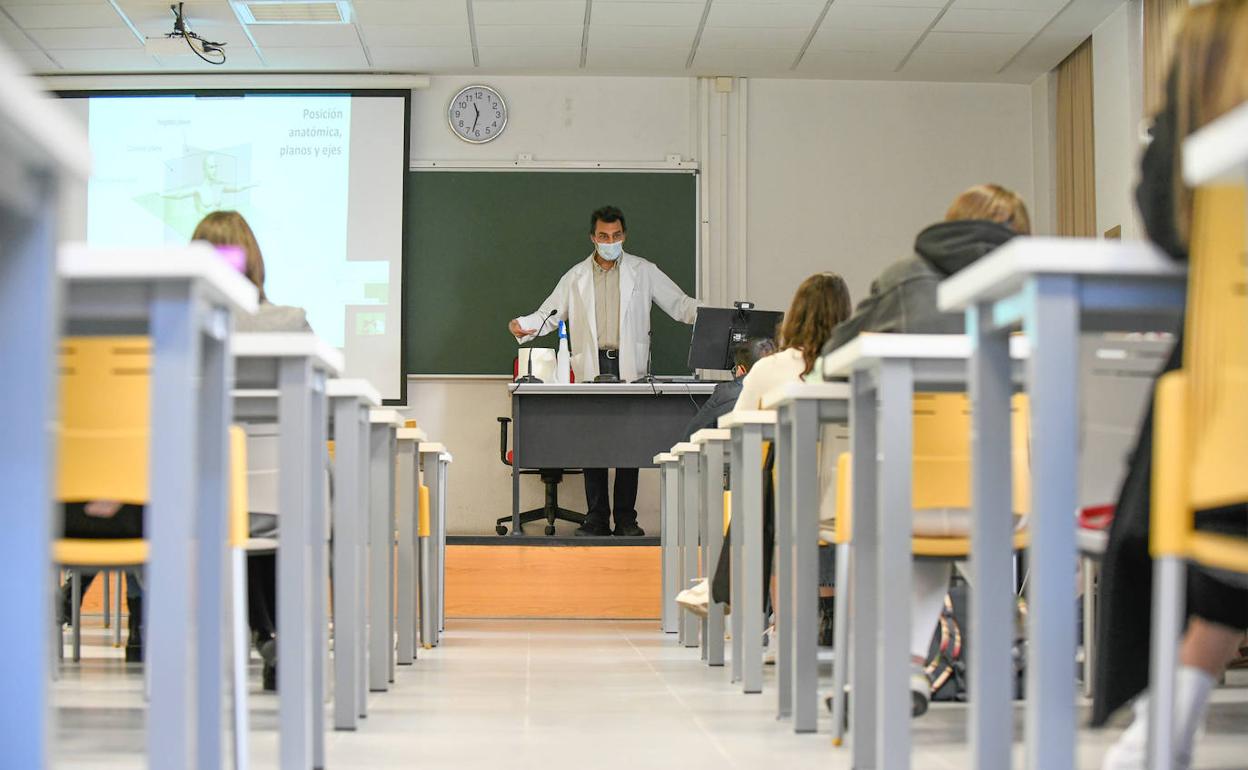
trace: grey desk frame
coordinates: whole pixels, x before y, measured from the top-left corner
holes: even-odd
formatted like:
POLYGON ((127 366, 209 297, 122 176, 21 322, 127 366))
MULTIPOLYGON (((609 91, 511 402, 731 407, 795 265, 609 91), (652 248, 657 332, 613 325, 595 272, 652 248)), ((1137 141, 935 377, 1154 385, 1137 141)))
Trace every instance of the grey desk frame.
POLYGON ((762 693, 763 575, 763 526, 762 443, 775 435, 774 413, 765 411, 732 412, 719 419, 719 427, 730 429, 732 438, 730 465, 732 521, 731 554, 731 583, 732 630, 731 681, 741 681, 743 694, 762 693))
MULTIPOLYGON (((699 446, 688 442, 675 444, 671 453, 677 456, 678 514, 678 534, 679 572, 678 582, 682 589, 688 588, 698 576, 698 543, 699 499, 700 485, 698 480, 699 462, 699 446)), ((681 612, 678 623, 678 645, 689 648, 698 646, 700 624, 697 616, 690 612, 681 612)))
POLYGON ((372 409, 370 413, 370 471, 369 476, 370 498, 369 527, 369 625, 368 685, 371 692, 386 692, 395 678, 396 653, 395 636, 395 565, 397 429, 402 425, 402 418, 394 409, 372 409))
POLYGON ((661 594, 661 628, 664 633, 677 633, 681 611, 674 598, 682 589, 679 582, 680 560, 678 540, 679 480, 679 464, 677 456, 665 451, 655 456, 653 462, 660 470, 660 492, 661 594))
POLYGON ((397 560, 397 629, 396 664, 411 665, 417 656, 417 556, 419 548, 417 533, 417 523, 421 480, 420 445, 425 433, 419 429, 402 427, 396 432, 397 560))
POLYGON ((1075 593, 1075 511, 1078 505, 1079 331, 1174 330, 1185 300, 1185 272, 1147 244, 1070 239, 1018 238, 940 285, 939 302, 943 311, 964 311, 973 349, 968 366, 973 415, 972 542, 971 579, 977 591, 971 610, 971 634, 977 648, 971 664, 971 737, 974 768, 1010 768, 1012 739, 1010 623, 1012 607, 1007 588, 986 582, 983 577, 1003 569, 1012 533, 1003 521, 985 513, 1009 505, 1010 387, 1007 340, 1011 331, 1022 329, 1032 350, 1024 382, 1030 401, 1032 477, 1045 482, 1032 484, 1029 594, 1027 697, 1024 732, 1026 767, 1036 770, 1073 766, 1075 759, 1075 614, 1069 600, 1075 593))
POLYGON ((333 540, 334 682, 334 726, 336 730, 355 730, 359 719, 367 715, 366 660, 366 551, 369 502, 368 470, 369 460, 369 409, 380 404, 380 398, 367 384, 349 380, 331 380, 328 385, 335 453, 333 466, 334 494, 332 509, 333 540))
MULTIPOLYGON (((849 385, 837 383, 794 383, 764 396, 763 406, 777 410, 776 440, 777 474, 776 528, 778 592, 777 634, 781 642, 777 657, 778 675, 778 716, 792 716, 795 733, 816 732, 818 713, 818 557, 820 494, 818 457, 821 427, 826 424, 846 424, 849 417, 849 385)), ((843 667, 848 664, 844 649, 837 651, 836 665, 843 667)))
POLYGON ((420 453, 421 474, 429 488, 429 535, 420 538, 419 551, 420 597, 420 624, 421 642, 427 649, 440 645, 441 632, 445 630, 445 596, 446 496, 448 467, 452 458, 441 443, 431 442, 422 445, 420 453))
POLYGON ((278 424, 278 506, 282 513, 278 534, 277 577, 277 644, 282 673, 278 699, 280 764, 288 770, 324 767, 325 701, 326 688, 329 520, 324 478, 327 467, 328 409, 327 382, 342 370, 342 355, 310 333, 251 333, 234 335, 235 385, 240 391, 277 388, 277 400, 235 399, 241 419, 270 420, 275 416, 278 424))
MULTIPOLYGON (((702 576, 708 581, 708 597, 710 593, 710 585, 724 545, 723 474, 731 454, 731 432, 717 429, 708 429, 696 432, 691 439, 702 449, 699 453, 699 478, 701 483, 698 528, 701 551, 702 576)), ((722 667, 725 662, 725 605, 708 598, 707 615, 702 621, 702 659, 709 667, 722 667)))
MULTIPOLYGON (((59 269, 64 282, 63 311, 68 335, 148 334, 151 339, 151 424, 161 426, 150 435, 149 496, 144 525, 149 548, 147 672, 152 683, 148 715, 147 750, 152 767, 219 767, 223 765, 226 589, 227 574, 228 428, 233 416, 227 387, 233 373, 231 330, 234 311, 255 312, 256 290, 205 246, 114 252, 73 245, 62 248, 59 269)), ((27 329, 26 321, 13 328, 27 329)))

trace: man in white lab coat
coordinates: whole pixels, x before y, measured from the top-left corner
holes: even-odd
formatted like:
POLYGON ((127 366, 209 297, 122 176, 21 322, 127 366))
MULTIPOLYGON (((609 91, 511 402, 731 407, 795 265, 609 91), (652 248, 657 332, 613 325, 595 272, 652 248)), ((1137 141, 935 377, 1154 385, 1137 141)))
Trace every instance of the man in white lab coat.
MULTIPOLYGON (((699 302, 689 297, 652 262, 623 251, 627 225, 622 211, 609 205, 591 214, 590 239, 596 251, 564 274, 548 298, 533 313, 511 320, 508 331, 521 343, 557 330, 559 321, 568 322, 572 369, 578 382, 590 382, 600 375, 613 375, 627 382, 648 373, 650 340, 650 307, 652 302, 677 321, 692 325, 699 302)), ((614 506, 610 506, 606 468, 585 468, 584 473, 588 511, 585 523, 576 531, 577 535, 609 535, 612 509, 615 517, 615 536, 640 536, 645 534, 637 524, 636 501, 638 468, 616 468, 614 506)))

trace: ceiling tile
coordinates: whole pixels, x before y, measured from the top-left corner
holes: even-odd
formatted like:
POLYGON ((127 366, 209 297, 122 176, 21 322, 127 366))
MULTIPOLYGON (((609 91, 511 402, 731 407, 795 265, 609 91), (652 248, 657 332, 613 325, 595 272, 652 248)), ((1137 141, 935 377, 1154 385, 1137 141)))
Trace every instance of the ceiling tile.
POLYGON ((227 58, 225 63, 221 65, 209 65, 201 60, 188 50, 185 55, 167 56, 162 55, 154 57, 166 72, 192 72, 197 73, 236 70, 246 70, 251 71, 263 69, 264 65, 256 51, 251 48, 239 48, 231 50, 227 48, 227 58))
POLYGON ((925 30, 940 11, 935 8, 845 6, 834 3, 824 21, 822 29, 857 29, 890 31, 903 30, 925 30))
POLYGON ((266 49, 262 51, 264 57, 270 68, 281 69, 314 70, 334 70, 343 69, 366 70, 369 66, 362 49, 358 47, 334 46, 336 47, 282 48, 266 49))
POLYGON ((824 26, 816 33, 809 50, 848 52, 882 53, 903 55, 911 50, 922 34, 921 30, 895 31, 861 30, 832 30, 824 26))
POLYGON ((980 33, 951 33, 934 31, 925 38, 919 50, 934 53, 943 53, 977 55, 996 58, 998 65, 1019 50, 1031 37, 1027 35, 980 33))
POLYGON ((611 26, 591 26, 589 40, 591 50, 601 47, 626 50, 630 49, 661 48, 683 49, 687 55, 696 33, 696 27, 661 27, 613 25, 611 26))
POLYGON ((467 24, 468 20, 466 0, 354 0, 355 18, 359 23, 373 25, 450 25, 467 24))
POLYGON ((828 78, 855 79, 879 78, 891 75, 904 54, 892 55, 881 53, 868 53, 841 51, 829 51, 807 50, 795 73, 802 75, 828 78))
POLYGON ((279 48, 311 48, 360 46, 360 40, 354 25, 346 24, 291 24, 251 25, 250 31, 258 46, 263 50, 279 48))
POLYGON ((528 25, 547 24, 566 25, 583 24, 585 11, 585 0, 473 0, 473 17, 476 24, 481 25, 528 25))
POLYGON ((95 50, 80 49, 74 50, 50 51, 51 55, 68 71, 95 72, 136 71, 156 70, 159 66, 154 58, 145 53, 142 49, 128 50, 111 49, 95 50))
POLYGON ((903 7, 932 8, 942 9, 946 4, 945 0, 835 0, 834 5, 845 6, 903 7))
POLYGON ((141 44, 132 32, 124 28, 99 28, 95 29, 44 29, 28 30, 28 34, 41 46, 46 49, 85 50, 112 49, 141 49, 141 44))
POLYGON ((734 27, 754 27, 758 26, 803 28, 809 30, 822 12, 823 6, 819 5, 786 3, 746 4, 726 4, 714 3, 707 20, 707 26, 734 27))
POLYGON ((773 75, 787 73, 796 56, 796 52, 773 50, 741 49, 731 50, 703 50, 699 49, 692 67, 697 74, 744 75, 760 76, 769 74, 773 75))
POLYGON ((98 2, 93 4, 44 4, 14 5, 6 6, 9 13, 17 24, 26 29, 47 28, 79 28, 124 27, 124 23, 116 11, 106 3, 98 2))
POLYGON ((700 22, 705 6, 705 2, 623 2, 615 0, 595 0, 592 7, 591 18, 591 25, 686 26, 696 27, 700 22))
POLYGON ((61 68, 46 55, 42 52, 36 49, 30 49, 28 50, 18 50, 14 52, 17 57, 31 72, 38 73, 59 72, 61 68))
POLYGON ((810 34, 809 28, 727 27, 708 27, 704 30, 700 43, 700 48, 734 48, 747 47, 759 49, 786 49, 796 54, 810 34))
POLYGON ((553 47, 494 46, 479 48, 481 69, 549 69, 570 70, 579 69, 580 47, 567 47, 557 48, 553 47))
POLYGON ((628 48, 592 47, 588 51, 587 69, 609 69, 623 71, 645 70, 647 71, 682 72, 689 53, 689 47, 665 49, 648 48, 644 49, 628 48))
POLYGON ((1040 10, 1050 10, 1055 12, 1067 5, 1067 0, 955 0, 953 8, 962 9, 994 9, 1029 10, 1033 11, 1040 10))
POLYGON ((15 51, 32 50, 38 50, 30 38, 23 34, 22 30, 9 21, 7 17, 0 15, 0 41, 8 48, 15 51))
POLYGON ((557 46, 580 47, 584 31, 583 25, 483 25, 479 23, 475 26, 478 46, 557 46))
POLYGON ((1014 33, 1031 35, 1040 30, 1054 15, 1053 11, 1011 10, 996 10, 951 8, 940 20, 934 29, 938 31, 960 32, 1014 33))
POLYGON ((907 62, 901 71, 903 75, 925 79, 957 80, 962 79, 971 82, 993 80, 998 69, 1008 59, 1008 55, 992 56, 976 53, 962 53, 926 51, 921 48, 907 62))
POLYGON ((370 53, 376 67, 384 69, 429 72, 452 71, 462 71, 473 68, 472 51, 470 47, 441 47, 437 48, 415 47, 370 47, 370 53))
POLYGON ((419 47, 470 47, 470 35, 468 25, 438 25, 434 26, 416 25, 389 26, 379 25, 361 25, 364 38, 371 50, 377 47, 414 48, 419 47))
MULTIPOLYGON (((222 42, 239 48, 251 45, 242 26, 228 5, 196 5, 186 10, 186 21, 192 31, 213 42, 222 42)), ((141 34, 151 37, 161 36, 171 31, 173 26, 173 17, 166 3, 139 2, 135 0, 120 0, 120 7, 141 34)))

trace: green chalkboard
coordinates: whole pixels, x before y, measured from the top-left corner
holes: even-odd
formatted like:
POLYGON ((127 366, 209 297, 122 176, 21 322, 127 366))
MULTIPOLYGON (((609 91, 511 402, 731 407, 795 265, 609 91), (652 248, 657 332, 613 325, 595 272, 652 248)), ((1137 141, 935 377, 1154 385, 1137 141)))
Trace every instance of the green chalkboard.
MULTIPOLYGON (((589 217, 593 210, 608 203, 622 209, 628 222, 627 250, 654 262, 691 297, 696 290, 696 179, 692 173, 624 172, 449 171, 417 170, 409 172, 404 237, 405 366, 408 374, 439 375, 511 374, 516 345, 506 328, 509 319, 534 311, 568 269, 590 254, 589 217)), ((691 327, 674 321, 656 307, 652 307, 653 365, 655 374, 688 374, 686 365, 691 327)), ((554 334, 536 341, 538 345, 554 347, 554 334)))

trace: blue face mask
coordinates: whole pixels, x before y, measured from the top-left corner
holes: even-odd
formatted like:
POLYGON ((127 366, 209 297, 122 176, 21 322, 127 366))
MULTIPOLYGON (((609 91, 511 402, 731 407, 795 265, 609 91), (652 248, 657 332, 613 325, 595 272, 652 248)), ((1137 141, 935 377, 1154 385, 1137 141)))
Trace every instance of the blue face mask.
POLYGON ((619 259, 623 252, 623 242, 616 242, 614 243, 597 243, 596 248, 598 255, 603 259, 609 261, 615 261, 619 259))

